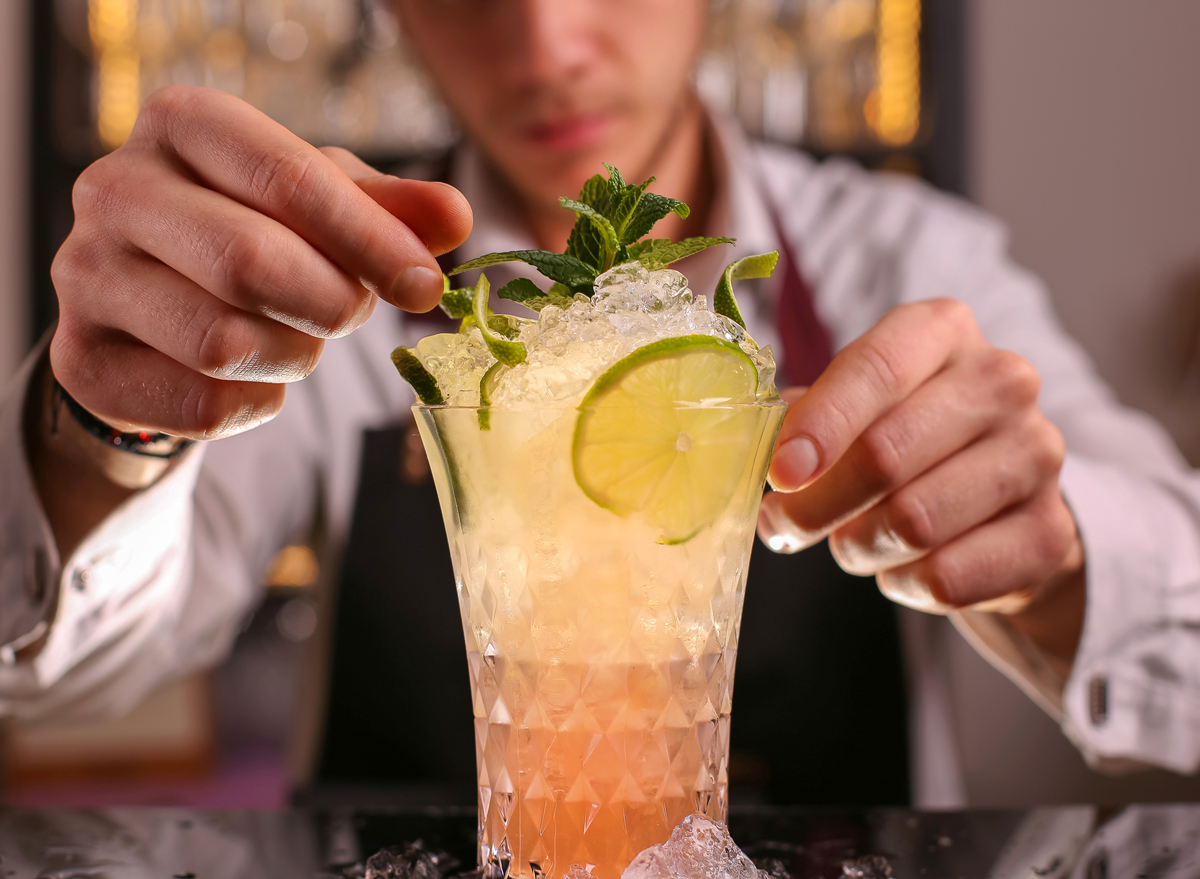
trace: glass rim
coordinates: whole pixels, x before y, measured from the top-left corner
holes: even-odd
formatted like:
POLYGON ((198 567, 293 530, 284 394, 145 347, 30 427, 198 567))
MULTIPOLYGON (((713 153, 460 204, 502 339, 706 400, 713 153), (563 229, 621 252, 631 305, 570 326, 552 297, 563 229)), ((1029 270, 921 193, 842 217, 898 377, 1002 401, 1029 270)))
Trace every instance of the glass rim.
MULTIPOLYGON (((418 401, 411 406, 412 411, 461 411, 532 412, 556 412, 581 411, 581 401, 577 399, 573 401, 558 404, 502 405, 489 405, 425 404, 418 401)), ((685 411, 716 411, 785 408, 789 404, 779 396, 773 399, 736 403, 723 403, 711 405, 699 405, 691 403, 683 403, 673 406, 649 405, 623 407, 631 411, 652 410, 685 411)))

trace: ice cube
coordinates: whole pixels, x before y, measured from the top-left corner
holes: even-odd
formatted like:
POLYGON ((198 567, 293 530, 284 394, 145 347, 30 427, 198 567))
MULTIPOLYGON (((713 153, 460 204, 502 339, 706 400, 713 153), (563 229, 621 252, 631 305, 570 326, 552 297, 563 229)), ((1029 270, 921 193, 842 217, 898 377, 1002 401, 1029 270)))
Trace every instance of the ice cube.
POLYGON ((878 855, 868 855, 843 862, 843 879, 891 879, 893 874, 890 864, 885 857, 878 855))
MULTIPOLYGON (((738 324, 712 311, 705 296, 693 296, 683 275, 671 269, 649 271, 638 262, 619 265, 597 277, 593 298, 579 297, 565 309, 555 306, 543 307, 537 319, 521 326, 518 339, 526 345, 527 361, 503 372, 491 394, 492 404, 503 407, 533 407, 560 404, 583 395, 606 369, 631 352, 658 339, 695 334, 714 336, 740 345, 753 359, 760 372, 760 398, 774 396, 774 362, 769 350, 760 351, 738 324)), ((476 329, 471 329, 460 343, 439 336, 422 342, 417 352, 438 381, 449 404, 476 405, 478 380, 493 361, 476 329)))
POLYGON ((592 300, 595 306, 607 313, 640 311, 649 314, 682 309, 693 301, 686 277, 676 271, 669 269, 649 271, 636 261, 614 267, 596 278, 592 300))
POLYGON ((403 846, 391 846, 381 850, 369 858, 366 863, 365 879, 441 879, 443 873, 451 872, 460 865, 457 860, 443 853, 432 852, 425 848, 423 841, 418 839, 414 842, 403 846))
POLYGON ((759 871, 749 857, 737 847, 724 824, 717 823, 698 811, 683 820, 675 829, 667 842, 643 850, 623 872, 622 879, 768 879, 769 874, 759 871))
POLYGON ((572 864, 567 872, 564 876, 564 879, 594 879, 594 877, 583 867, 578 864, 572 864))
POLYGON ((428 336, 421 339, 416 346, 416 354, 428 371, 436 378, 447 404, 469 406, 478 404, 478 393, 480 378, 494 361, 477 328, 473 328, 466 333, 445 333, 428 336))

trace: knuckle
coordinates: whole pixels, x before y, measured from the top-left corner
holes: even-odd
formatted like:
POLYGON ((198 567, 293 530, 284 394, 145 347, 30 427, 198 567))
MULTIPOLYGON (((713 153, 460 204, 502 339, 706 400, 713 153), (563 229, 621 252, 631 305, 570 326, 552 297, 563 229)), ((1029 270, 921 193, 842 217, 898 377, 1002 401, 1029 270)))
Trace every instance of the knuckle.
POLYGON ((263 155, 251 170, 248 185, 251 196, 265 205, 269 210, 280 214, 299 209, 305 214, 311 212, 319 200, 316 184, 316 158, 313 153, 297 150, 280 155, 263 155))
POLYGON ((960 300, 948 297, 940 297, 929 300, 925 303, 938 321, 956 330, 965 331, 975 329, 976 325, 973 313, 969 306, 960 300))
POLYGON ((212 439, 237 433, 269 420, 281 410, 285 394, 282 386, 255 386, 251 391, 238 383, 222 382, 199 377, 186 390, 180 402, 181 417, 187 434, 200 439, 212 439))
POLYGON ((931 510, 916 491, 902 491, 893 496, 888 502, 886 509, 886 521, 888 529, 902 542, 913 549, 924 551, 934 548, 937 541, 936 529, 931 510))
POLYGON ((1047 478, 1056 474, 1060 471, 1065 459, 1066 449, 1065 440, 1057 427, 1044 417, 1039 417, 1030 428, 1032 434, 1028 446, 1031 452, 1035 469, 1040 477, 1047 478))
POLYGON ((905 463, 903 451, 889 430, 884 426, 877 423, 863 431, 855 445, 857 450, 855 457, 856 470, 874 487, 897 485, 903 479, 905 463))
POLYGON ((297 337, 293 346, 289 367, 284 370, 296 379, 308 377, 316 368, 322 355, 324 347, 324 340, 296 332, 297 337))
POLYGON ((881 388, 887 396, 893 397, 901 393, 906 386, 908 370, 904 353, 890 344, 874 338, 870 343, 864 345, 860 351, 862 368, 867 374, 868 381, 881 388))
POLYGON ((246 317, 232 310, 226 310, 209 319, 201 328, 196 348, 197 369, 207 375, 218 377, 231 377, 252 366, 257 358, 253 329, 246 317))
POLYGON ((154 91, 145 99, 140 110, 136 126, 143 131, 160 132, 167 128, 182 111, 188 99, 188 88, 181 86, 167 86, 154 91))
POLYGON ((252 298, 262 290, 285 287, 287 282, 287 271, 277 258, 268 236, 253 226, 240 226, 227 236, 217 247, 217 256, 214 262, 220 269, 226 288, 230 291, 252 298))
POLYGON ((1043 560, 1056 564, 1068 554, 1076 533, 1075 522, 1060 494, 1055 491, 1050 497, 1039 520, 1034 537, 1036 550, 1043 560))
POLYGON ((113 157, 109 156, 93 163, 84 169, 77 178, 72 189, 72 205, 77 217, 108 213, 121 199, 121 192, 124 176, 113 157))
POLYGON ((326 338, 337 338, 345 335, 352 331, 365 322, 373 311, 376 299, 374 295, 364 288, 360 287, 356 292, 346 297, 338 313, 330 323, 320 325, 320 329, 326 338))
POLYGON ((923 560, 921 577, 933 598, 939 603, 948 607, 960 607, 965 603, 966 587, 964 573, 959 565, 949 553, 934 553, 923 560))
POLYGON ((68 314, 63 314, 60 318, 50 345, 50 357, 54 374, 59 381, 73 396, 77 396, 76 392, 84 389, 90 372, 84 365, 84 342, 82 334, 68 314))
POLYGON ((201 437, 218 437, 236 412, 235 389, 221 382, 197 381, 188 388, 181 402, 182 417, 185 428, 201 437))
POLYGON ((982 371, 1000 399, 1011 404, 1020 406, 1032 404, 1039 394, 1041 382, 1040 376, 1035 367, 1023 357, 1013 352, 1000 349, 992 349, 982 364, 982 371))

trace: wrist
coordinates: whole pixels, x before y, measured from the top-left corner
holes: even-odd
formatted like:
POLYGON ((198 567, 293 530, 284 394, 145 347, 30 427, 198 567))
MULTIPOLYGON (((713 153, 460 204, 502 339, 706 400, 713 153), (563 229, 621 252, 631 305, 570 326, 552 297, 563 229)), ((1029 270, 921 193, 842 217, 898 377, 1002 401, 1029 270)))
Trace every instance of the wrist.
POLYGON ((1077 551, 1072 551, 1062 570, 1028 605, 1019 611, 1005 615, 1010 624, 1034 643, 1064 680, 1069 677, 1082 635, 1085 617, 1087 593, 1082 544, 1078 543, 1077 551))
POLYGON ((154 483, 170 468, 175 460, 192 442, 186 439, 148 431, 124 433, 108 425, 79 404, 58 382, 47 362, 39 385, 40 411, 38 430, 41 445, 63 461, 68 461, 97 473, 116 486, 128 490, 140 490, 154 483))

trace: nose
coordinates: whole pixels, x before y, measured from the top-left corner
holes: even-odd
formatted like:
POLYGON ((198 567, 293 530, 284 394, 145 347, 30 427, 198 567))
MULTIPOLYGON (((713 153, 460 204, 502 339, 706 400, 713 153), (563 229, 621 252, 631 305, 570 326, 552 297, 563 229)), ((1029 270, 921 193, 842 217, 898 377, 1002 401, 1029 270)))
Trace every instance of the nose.
POLYGON ((596 51, 596 37, 595 28, 598 0, 517 0, 520 9, 519 36, 516 47, 520 60, 520 66, 531 84, 559 83, 576 76, 586 67, 596 51))

